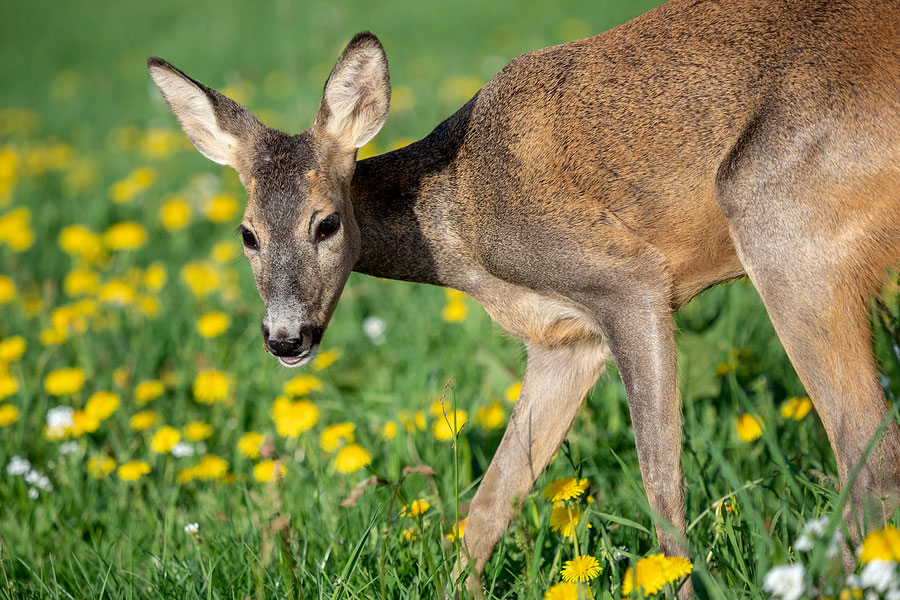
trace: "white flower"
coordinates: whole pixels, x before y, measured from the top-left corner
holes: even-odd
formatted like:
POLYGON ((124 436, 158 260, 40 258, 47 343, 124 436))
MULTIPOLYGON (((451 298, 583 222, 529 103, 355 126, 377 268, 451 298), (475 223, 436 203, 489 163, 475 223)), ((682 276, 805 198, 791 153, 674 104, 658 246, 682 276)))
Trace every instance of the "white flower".
POLYGON ((786 565, 773 567, 765 576, 763 584, 763 589, 768 592, 775 598, 782 600, 798 600, 806 591, 804 567, 800 564, 786 565))
POLYGON ((73 414, 74 416, 74 409, 69 406, 58 406, 48 410, 46 417, 46 424, 51 429, 65 429, 74 425, 73 414))
POLYGON ((74 454, 78 452, 79 446, 78 442, 73 440, 68 442, 62 443, 59 447, 59 452, 66 455, 70 454, 74 454))
POLYGON ((885 600, 900 600, 900 589, 895 588, 888 591, 885 595, 885 600))
POLYGON ((184 532, 194 534, 198 533, 199 529, 199 524, 196 522, 192 523, 190 523, 184 526, 184 532))
POLYGON ((191 444, 184 442, 178 442, 172 447, 171 452, 172 455, 178 458, 192 456, 194 453, 194 448, 191 444))
POLYGON ((364 332, 374 344, 378 345, 383 344, 385 340, 384 335, 386 328, 385 322, 379 317, 375 316, 369 316, 364 319, 362 326, 364 332))
POLYGON ((39 493, 37 489, 31 486, 28 490, 27 494, 29 498, 33 500, 38 498, 39 497, 39 493))
POLYGON ((26 474, 30 469, 30 462, 26 459, 17 456, 13 456, 7 466, 7 473, 11 476, 20 476, 26 474))
POLYGON ((53 488, 47 476, 43 475, 35 470, 30 470, 24 477, 27 483, 40 489, 47 492, 52 491, 53 488))
MULTIPOLYGON (((809 552, 814 546, 816 541, 824 538, 829 519, 826 517, 822 517, 809 521, 805 525, 803 531, 794 544, 794 548, 801 552, 809 552)), ((839 531, 835 530, 828 545, 827 552, 830 557, 835 557, 839 550, 839 546, 842 538, 839 531)))
POLYGON ((862 588, 871 588, 879 592, 884 592, 889 589, 896 588, 900 583, 897 573, 897 565, 894 561, 874 560, 866 565, 860 574, 860 584, 862 588))

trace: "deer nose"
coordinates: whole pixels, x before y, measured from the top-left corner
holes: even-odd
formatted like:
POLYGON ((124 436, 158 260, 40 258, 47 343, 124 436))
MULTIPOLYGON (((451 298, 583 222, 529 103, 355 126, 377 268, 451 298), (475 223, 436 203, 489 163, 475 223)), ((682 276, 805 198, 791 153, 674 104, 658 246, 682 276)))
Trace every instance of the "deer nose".
POLYGON ((296 338, 278 339, 267 338, 265 342, 268 349, 273 355, 281 357, 292 357, 300 355, 303 344, 303 337, 296 338))

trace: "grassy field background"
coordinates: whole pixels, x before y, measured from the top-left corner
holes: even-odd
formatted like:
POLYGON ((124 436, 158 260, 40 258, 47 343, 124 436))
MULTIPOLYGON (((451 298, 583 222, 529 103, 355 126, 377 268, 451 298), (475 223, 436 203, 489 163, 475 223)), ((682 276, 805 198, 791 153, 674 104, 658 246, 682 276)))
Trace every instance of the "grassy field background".
MULTIPOLYGON (((457 108, 510 59, 523 52, 604 31, 650 8, 654 2, 552 2, 524 7, 512 2, 194 2, 36 2, 0 6, 0 419, 0 598, 439 598, 449 588, 456 547, 447 537, 469 500, 501 437, 523 369, 523 347, 503 335, 475 302, 431 287, 352 276, 323 343, 326 360, 299 373, 281 368, 261 350, 259 324, 263 309, 235 235, 245 195, 232 172, 206 161, 184 138, 148 76, 145 58, 157 55, 248 106, 267 124, 295 132, 311 123, 327 75, 346 40, 365 28, 379 35, 390 60, 395 101, 387 125, 364 154, 375 154, 422 137, 457 108), (466 413, 456 445, 446 437, 436 403, 452 378, 445 400, 466 413), (365 488, 354 507, 339 506, 356 485, 373 474, 390 483, 365 488), (401 509, 417 498, 430 506, 415 518, 401 509), (435 473, 403 471, 425 464, 435 473), (371 336, 374 316, 384 333, 371 336)), ((750 284, 740 282, 708 291, 677 316, 685 436, 683 451, 694 584, 702 598, 763 598, 762 579, 773 565, 802 561, 816 580, 832 586, 824 550, 802 554, 792 545, 808 519, 832 515, 837 501, 835 461, 815 411, 796 419, 781 412, 785 402, 805 395, 750 284), (763 424, 762 437, 744 442, 735 425, 746 412, 763 424)), ((548 527, 552 506, 540 490, 556 477, 586 477, 591 487, 578 504, 577 553, 598 557, 604 572, 580 590, 599 598, 620 597, 624 570, 654 550, 653 526, 641 484, 624 392, 613 366, 587 400, 567 443, 536 487, 488 565, 485 581, 490 598, 541 598, 560 578, 560 566, 575 555, 575 541, 548 527)), ((889 338, 879 330, 878 345, 887 388, 896 391, 897 369, 889 338)))

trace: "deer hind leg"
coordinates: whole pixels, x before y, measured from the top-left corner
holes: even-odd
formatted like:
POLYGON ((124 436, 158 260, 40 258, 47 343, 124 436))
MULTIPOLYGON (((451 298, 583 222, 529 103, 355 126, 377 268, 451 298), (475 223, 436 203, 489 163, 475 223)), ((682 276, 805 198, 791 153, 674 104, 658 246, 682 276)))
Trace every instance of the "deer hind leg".
POLYGON ((609 355, 606 344, 598 342, 547 347, 530 344, 522 391, 499 447, 474 497, 469 513, 463 540, 469 561, 474 561, 475 576, 470 579, 469 586, 476 594, 481 592, 479 577, 495 545, 503 534, 507 524, 568 433, 585 396, 598 377, 609 355))
MULTIPOLYGON (((868 312, 871 295, 898 250, 896 236, 900 209, 896 201, 882 202, 875 194, 881 185, 868 186, 866 198, 858 199, 846 184, 828 184, 828 173, 816 173, 813 167, 795 166, 790 177, 766 176, 757 181, 751 176, 719 186, 719 203, 725 210, 741 261, 761 297, 783 346, 816 407, 836 456, 840 480, 844 486, 889 410, 878 377, 872 348, 868 312)), ((867 457, 851 489, 851 502, 843 509, 852 538, 858 542, 864 515, 870 526, 883 518, 882 503, 886 498, 885 509, 890 512, 900 476, 900 429, 892 422, 873 452, 867 457)))

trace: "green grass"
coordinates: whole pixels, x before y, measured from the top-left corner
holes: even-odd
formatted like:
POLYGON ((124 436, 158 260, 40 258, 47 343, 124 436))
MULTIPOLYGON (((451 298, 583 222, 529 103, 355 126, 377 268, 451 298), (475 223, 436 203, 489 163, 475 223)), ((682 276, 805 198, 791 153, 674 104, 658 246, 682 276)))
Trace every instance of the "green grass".
MULTIPOLYGON (((35 243, 22 253, 0 242, 0 271, 16 282, 18 298, 0 307, 0 338, 24 335, 28 350, 7 368, 20 389, 2 401, 18 408, 19 420, 0 429, 0 598, 439 598, 449 588, 456 548, 444 537, 472 497, 503 432, 477 423, 475 412, 498 398, 507 417, 512 407, 503 394, 522 374, 524 353, 520 343, 505 336, 472 300, 466 320, 449 324, 440 318, 446 295, 438 288, 352 276, 322 346, 341 350, 338 361, 316 373, 324 388, 308 396, 320 410, 318 425, 294 440, 277 436, 270 414, 272 403, 292 375, 260 350, 261 304, 243 258, 215 267, 234 285, 197 300, 178 277, 184 263, 205 259, 217 242, 239 243, 232 233, 239 217, 213 224, 198 212, 213 190, 244 199, 235 177, 185 146, 160 158, 145 155, 139 145, 148 130, 177 128, 146 73, 146 56, 159 55, 207 84, 239 94, 269 123, 295 132, 310 124, 326 77, 343 44, 359 29, 379 34, 408 107, 394 111, 374 143, 376 152, 406 138, 420 138, 463 103, 467 91, 522 52, 605 30, 649 8, 653 3, 558 2, 523 8, 513 3, 306 2, 163 2, 30 3, 5 7, 0 22, 0 155, 17 157, 12 193, 0 201, 0 218, 17 208, 28 207, 35 243), (62 291, 64 278, 77 264, 56 242, 62 228, 78 222, 100 233, 118 221, 138 221, 148 229, 145 245, 92 266, 103 282, 159 262, 169 272, 155 319, 132 307, 105 306, 58 347, 41 344, 42 331, 52 326, 52 309, 72 303, 62 291), (151 453, 148 444, 155 428, 139 433, 129 427, 130 416, 146 408, 157 410, 163 423, 179 428, 196 419, 212 425, 205 450, 230 462, 227 480, 178 484, 175 474, 198 460, 151 453), (60 404, 81 409, 92 392, 107 389, 120 393, 122 404, 95 432, 78 437, 72 455, 42 435, 47 410, 60 404), (356 438, 374 457, 370 469, 342 475, 318 443, 323 427, 342 421, 356 423, 356 438), (237 441, 247 430, 267 434, 288 472, 278 485, 254 481, 253 462, 238 452, 237 441), (430 408, 453 378, 447 399, 469 413, 457 445, 435 439, 430 408), (97 455, 148 461, 152 472, 135 482, 89 475, 86 462, 97 455), (233 378, 227 402, 198 404, 191 393, 194 377, 204 368, 221 369, 233 378), (143 165, 154 169, 157 180, 128 204, 113 204, 108 188, 143 165), (190 227, 172 234, 159 224, 158 207, 177 191, 196 210, 190 227), (53 398, 42 387, 50 370, 78 365, 88 374, 81 392, 53 398), (26 457, 54 487, 31 500, 24 478, 5 473, 12 456, 26 457), (226 333, 206 340, 194 328, 200 314, 221 309, 232 321, 226 333), (401 411, 426 413, 426 428, 381 439, 385 422, 400 422, 401 411), (166 382, 166 393, 146 407, 138 407, 132 394, 136 382, 159 377, 166 382), (61 164, 41 169, 34 158, 56 143, 71 149, 61 164), (385 320, 385 344, 374 344, 361 329, 369 315, 385 320), (425 497, 432 506, 418 521, 399 515, 403 503, 425 497), (352 508, 338 505, 369 474, 387 482, 366 488, 352 508), (38 298, 44 307, 29 317, 24 302, 38 298), (434 475, 403 471, 422 464, 434 468, 434 475), (197 538, 183 530, 192 522, 200 524, 197 538)), ((803 560, 817 581, 837 581, 821 550, 803 556, 791 547, 804 523, 839 507, 834 458, 815 412, 798 422, 780 416, 780 403, 804 392, 751 285, 742 281, 708 291, 678 314, 688 532, 697 593, 708 598, 761 598, 763 577, 773 565, 803 560), (766 428, 761 439, 746 444, 737 438, 734 421, 743 412, 759 414, 766 428), (724 497, 736 511, 717 514, 709 506, 724 497)), ((591 503, 576 531, 581 552, 598 556, 605 570, 590 586, 597 598, 618 597, 625 567, 654 550, 653 523, 640 479, 624 391, 613 366, 590 396, 560 454, 526 500, 487 567, 484 579, 490 598, 541 598, 573 553, 573 544, 547 528, 551 506, 539 492, 548 481, 577 473, 590 480, 591 503)), ((888 337, 880 332, 876 342, 890 392, 897 392, 898 370, 888 337)))

